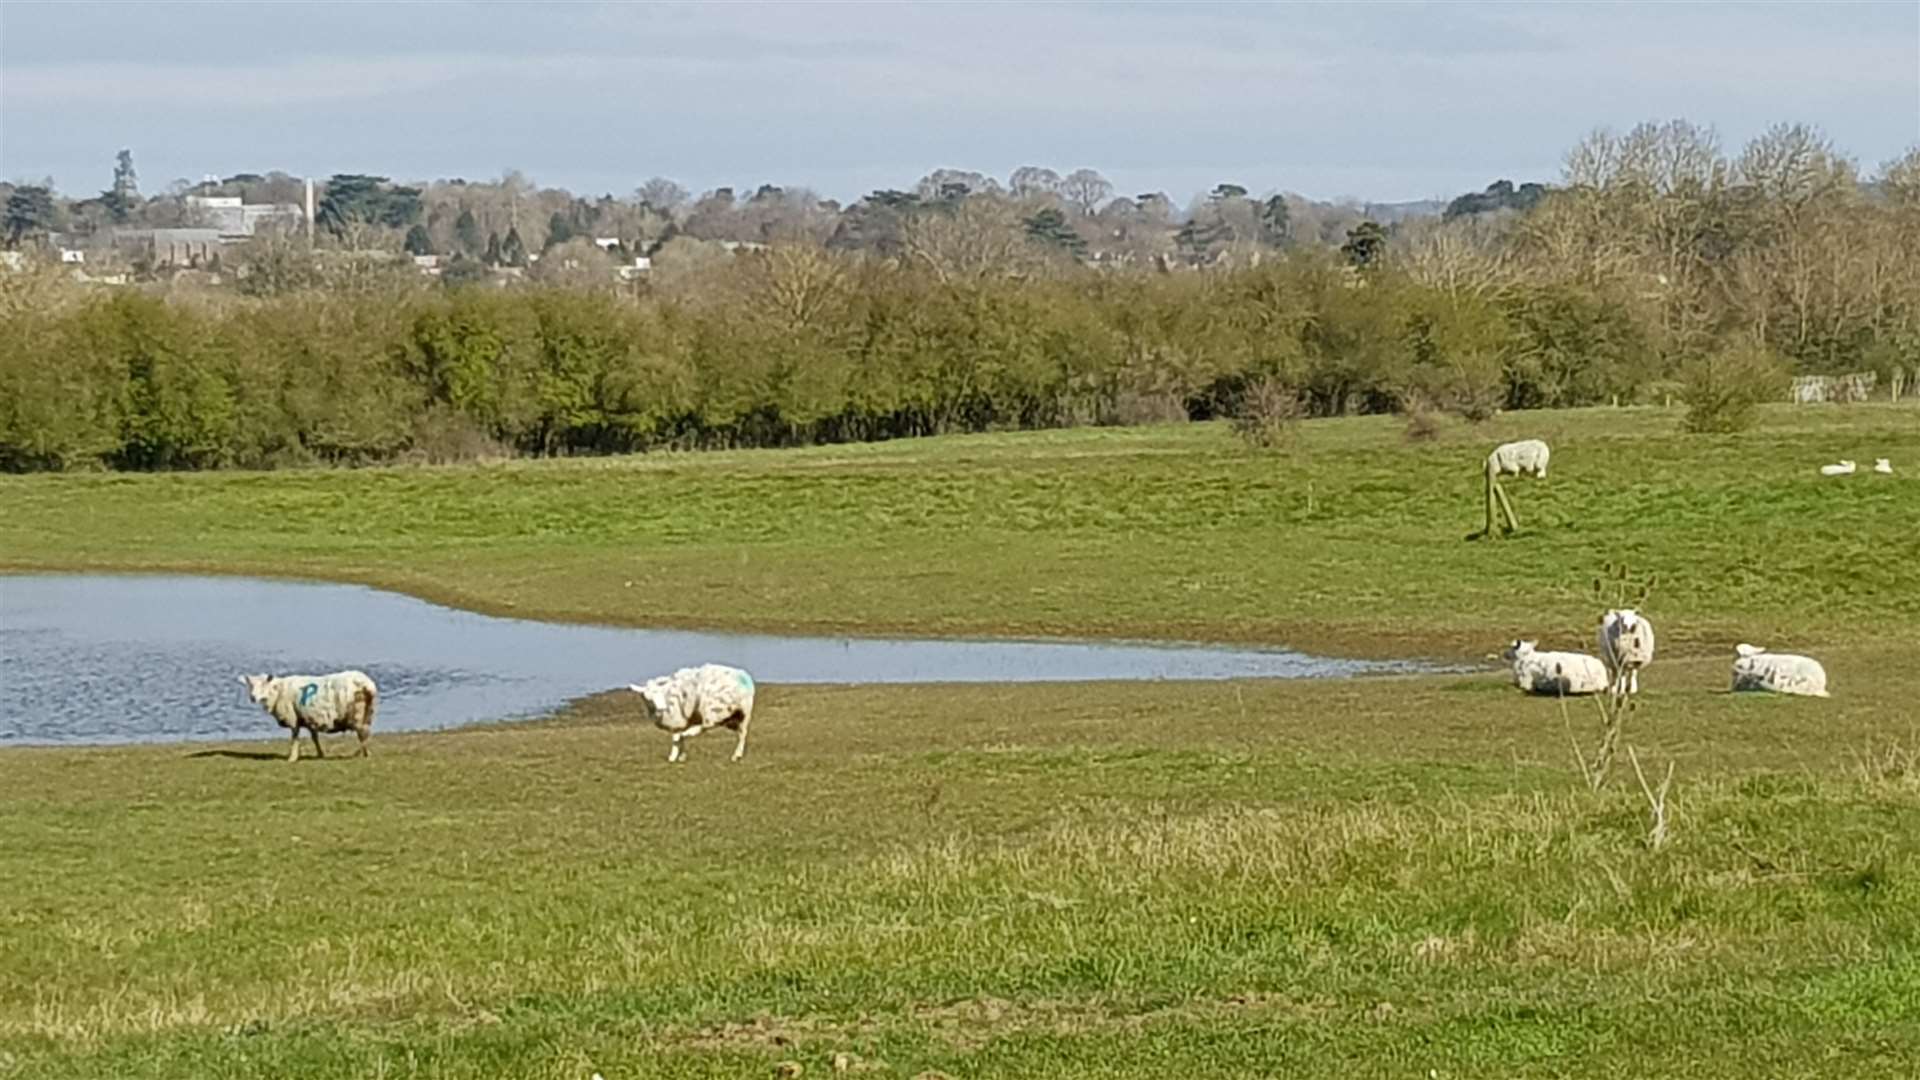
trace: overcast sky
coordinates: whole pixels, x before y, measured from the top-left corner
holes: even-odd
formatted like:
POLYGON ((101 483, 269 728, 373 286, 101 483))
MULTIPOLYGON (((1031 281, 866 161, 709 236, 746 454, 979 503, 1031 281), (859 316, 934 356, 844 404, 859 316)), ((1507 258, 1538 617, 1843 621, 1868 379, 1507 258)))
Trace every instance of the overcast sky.
POLYGON ((696 190, 774 182, 848 200, 876 187, 907 187, 935 166, 974 169, 1001 177, 1020 164, 1099 168, 1124 194, 1162 189, 1181 201, 1218 183, 1385 201, 1456 195, 1499 178, 1554 179, 1564 150, 1592 128, 1679 117, 1714 126, 1731 147, 1779 120, 1816 123, 1869 170, 1920 141, 1920 2, 1715 4, 860 4, 702 5, 445 3, 327 4, 40 3, 0 0, 0 177, 54 180, 69 194, 108 187, 115 150, 132 148, 144 191, 206 174, 371 172, 403 179, 490 178, 515 167, 542 185, 625 194, 651 175, 667 175, 696 190))

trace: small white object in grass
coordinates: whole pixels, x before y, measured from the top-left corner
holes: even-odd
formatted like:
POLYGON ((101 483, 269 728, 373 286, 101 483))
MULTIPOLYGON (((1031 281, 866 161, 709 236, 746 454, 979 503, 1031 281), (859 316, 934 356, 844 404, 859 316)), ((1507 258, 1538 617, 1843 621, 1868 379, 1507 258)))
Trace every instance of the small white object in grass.
POLYGON ((1891 474, 1893 470, 1889 459, 1885 458, 1876 459, 1873 469, 1874 473, 1887 474, 1891 474))
POLYGON ((1838 463, 1821 466, 1819 472, 1824 476, 1837 476, 1853 474, 1856 470, 1855 462, 1844 459, 1838 463))

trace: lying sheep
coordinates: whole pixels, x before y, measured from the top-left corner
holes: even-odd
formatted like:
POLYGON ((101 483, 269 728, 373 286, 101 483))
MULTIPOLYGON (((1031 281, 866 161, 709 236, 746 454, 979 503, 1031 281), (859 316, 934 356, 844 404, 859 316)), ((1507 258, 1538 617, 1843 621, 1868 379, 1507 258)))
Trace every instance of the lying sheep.
POLYGON ((744 670, 717 664, 708 664, 649 679, 645 686, 629 684, 629 689, 641 696, 650 721, 673 736, 668 759, 670 763, 684 760, 683 740, 697 735, 710 726, 732 727, 739 736, 731 761, 740 761, 744 756, 755 691, 753 679, 744 670))
POLYGON ((356 669, 325 675, 240 675, 252 701, 261 705, 283 727, 290 729, 291 739, 288 762, 298 761, 300 729, 305 728, 311 737, 317 756, 325 757, 318 734, 351 731, 358 735, 358 756, 369 756, 368 741, 378 698, 377 686, 369 676, 356 669))
POLYGON ((1736 645, 1737 656, 1732 667, 1731 691, 1762 691, 1803 696, 1828 697, 1826 674, 1822 665, 1812 658, 1800 655, 1771 653, 1750 644, 1736 645))
POLYGON ((1497 475, 1518 475, 1531 472, 1535 477, 1544 478, 1547 473, 1550 451, 1546 443, 1536 438, 1502 444, 1495 448, 1487 458, 1487 465, 1497 475))
POLYGON ((1607 669, 1599 659, 1589 655, 1570 652, 1538 652, 1535 641, 1514 640, 1500 656, 1510 662, 1515 685, 1525 692, 1555 696, 1593 694, 1605 689, 1609 682, 1607 669))
POLYGON ((1891 474, 1893 470, 1889 459, 1885 458, 1876 459, 1873 469, 1874 472, 1880 474, 1891 474))
POLYGON ((1840 476, 1853 474, 1856 470, 1856 463, 1851 460, 1843 460, 1838 463, 1821 466, 1819 471, 1822 476, 1840 476))
POLYGON ((1601 618, 1598 636, 1600 654, 1611 676, 1610 692, 1617 695, 1638 693, 1638 672, 1653 660, 1655 644, 1654 631, 1649 621, 1631 608, 1607 611, 1601 618))

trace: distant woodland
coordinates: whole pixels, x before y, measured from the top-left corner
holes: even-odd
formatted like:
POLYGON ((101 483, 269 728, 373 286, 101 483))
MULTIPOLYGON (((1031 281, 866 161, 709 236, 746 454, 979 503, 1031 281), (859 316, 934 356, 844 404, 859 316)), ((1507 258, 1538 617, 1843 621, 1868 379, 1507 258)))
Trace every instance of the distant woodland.
POLYGON ((207 208, 217 202, 301 208, 305 179, 249 174, 146 196, 126 151, 100 195, 75 199, 42 185, 0 185, 7 262, 0 269, 0 469, 273 467, 863 440, 1002 428, 1394 411, 1483 419, 1498 410, 1679 399, 1697 407, 1704 428, 1735 426, 1740 402, 1782 398, 1793 374, 1920 372, 1920 152, 1864 170, 1809 127, 1783 124, 1735 150, 1685 120, 1581 139, 1551 182, 1499 182, 1441 204, 1386 207, 1322 203, 1225 181, 1181 206, 1162 193, 1120 194, 1094 170, 1018 169, 1005 180, 949 169, 845 205, 774 185, 692 194, 660 178, 624 195, 587 198, 523 181, 401 183, 373 175, 316 180, 314 220, 288 211, 245 234, 221 234, 188 259, 163 258, 160 237, 219 234, 207 208))

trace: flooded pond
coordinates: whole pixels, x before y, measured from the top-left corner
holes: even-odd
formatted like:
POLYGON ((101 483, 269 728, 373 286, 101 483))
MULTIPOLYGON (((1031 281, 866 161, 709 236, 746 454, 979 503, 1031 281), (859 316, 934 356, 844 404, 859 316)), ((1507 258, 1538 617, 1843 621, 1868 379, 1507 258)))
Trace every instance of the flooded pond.
POLYGON ((1333 660, 1288 651, 1143 644, 778 637, 560 624, 484 616, 360 586, 187 576, 49 575, 0 577, 0 746, 275 737, 280 730, 246 695, 235 676, 246 672, 321 673, 355 666, 373 676, 383 692, 375 732, 430 729, 539 715, 573 698, 643 680, 646 676, 709 661, 745 667, 762 683, 895 683, 1332 677, 1421 669, 1413 663, 1333 660))

